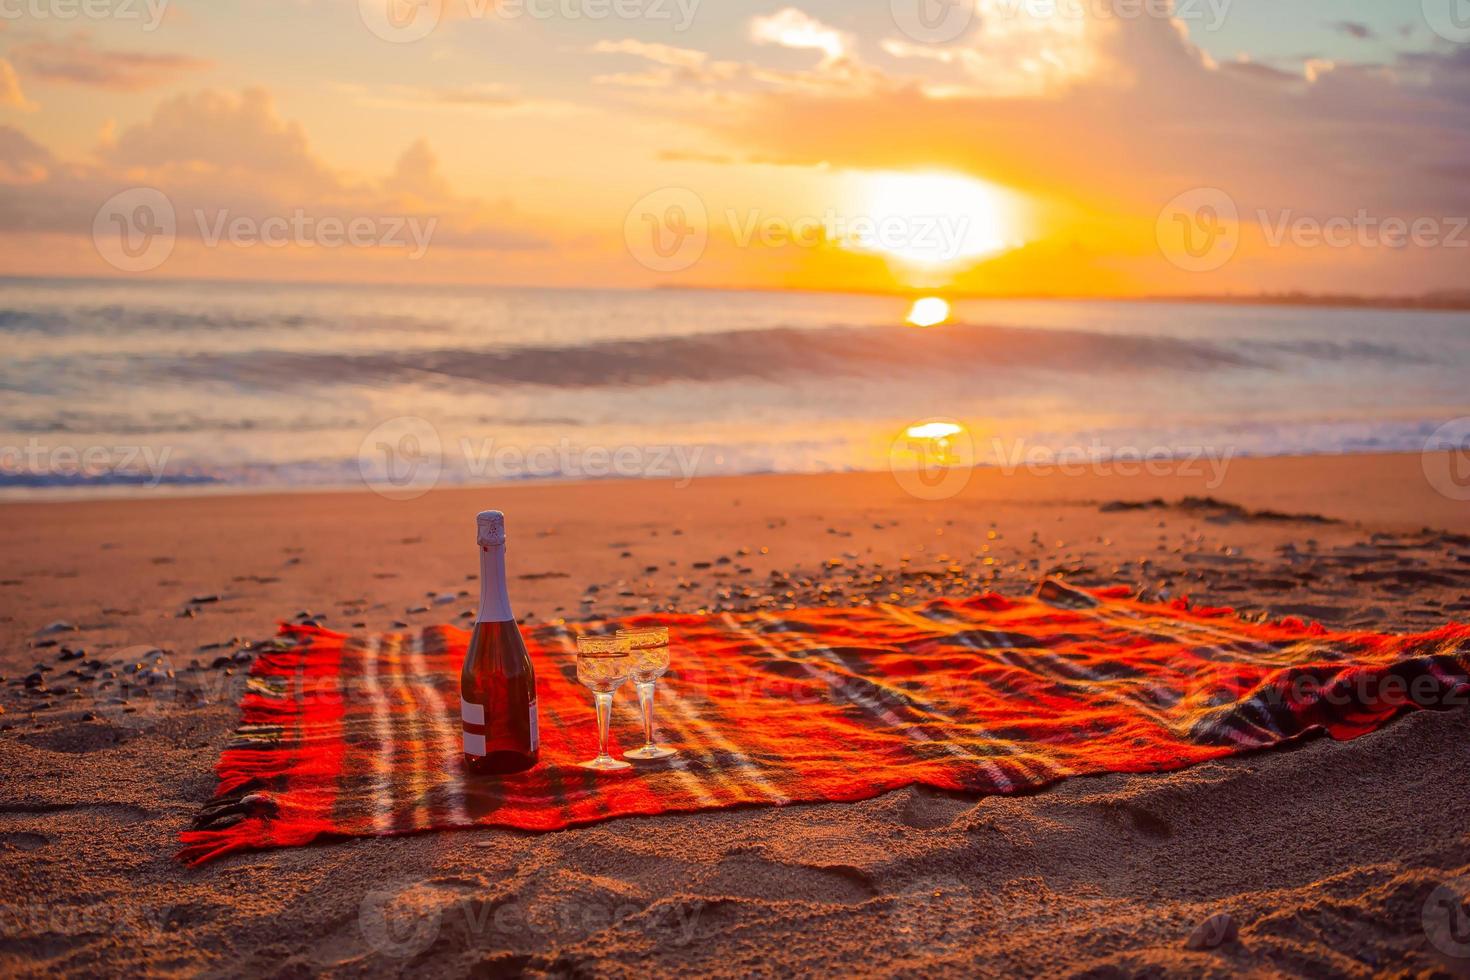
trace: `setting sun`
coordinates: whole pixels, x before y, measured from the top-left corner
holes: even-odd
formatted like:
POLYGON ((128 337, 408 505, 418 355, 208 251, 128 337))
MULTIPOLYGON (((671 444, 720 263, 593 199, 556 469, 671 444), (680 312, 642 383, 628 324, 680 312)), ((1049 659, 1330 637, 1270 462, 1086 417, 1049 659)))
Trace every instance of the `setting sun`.
POLYGON ((864 175, 860 193, 872 226, 854 240, 853 247, 925 266, 944 266, 1000 253, 1020 245, 1018 207, 1013 194, 983 181, 957 174, 886 172, 864 175))
POLYGON ((935 297, 924 297, 915 301, 906 319, 906 323, 913 326, 924 327, 936 326, 942 324, 950 317, 950 307, 948 302, 941 298, 935 297))

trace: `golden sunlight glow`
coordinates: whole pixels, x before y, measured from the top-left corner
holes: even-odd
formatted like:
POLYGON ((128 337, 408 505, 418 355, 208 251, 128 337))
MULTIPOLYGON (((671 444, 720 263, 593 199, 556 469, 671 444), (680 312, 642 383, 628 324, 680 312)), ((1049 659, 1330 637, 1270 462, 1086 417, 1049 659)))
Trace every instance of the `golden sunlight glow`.
POLYGON ((906 322, 910 325, 921 327, 928 327, 940 325, 948 319, 950 314, 950 307, 948 302, 938 297, 924 297, 915 301, 910 312, 907 317, 906 322))
POLYGON ((859 192, 866 221, 843 236, 849 247, 862 251, 875 252, 922 266, 952 265, 1002 252, 1020 245, 1018 210, 1013 195, 999 187, 977 179, 956 174, 880 172, 862 175, 859 192))

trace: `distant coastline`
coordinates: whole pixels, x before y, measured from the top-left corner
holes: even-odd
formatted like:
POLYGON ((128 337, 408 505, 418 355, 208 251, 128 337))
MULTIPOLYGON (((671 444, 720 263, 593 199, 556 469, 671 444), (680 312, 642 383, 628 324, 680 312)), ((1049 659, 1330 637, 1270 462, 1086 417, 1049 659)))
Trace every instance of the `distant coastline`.
POLYGON ((1375 296, 1344 294, 1317 294, 1295 291, 1280 293, 1234 294, 1097 295, 1079 294, 999 294, 958 291, 937 287, 902 290, 812 289, 659 284, 649 288, 660 290, 680 291, 825 293, 906 297, 941 295, 947 300, 1088 302, 1145 303, 1178 303, 1245 306, 1278 306, 1454 312, 1470 311, 1470 292, 1437 292, 1406 296, 1375 296))

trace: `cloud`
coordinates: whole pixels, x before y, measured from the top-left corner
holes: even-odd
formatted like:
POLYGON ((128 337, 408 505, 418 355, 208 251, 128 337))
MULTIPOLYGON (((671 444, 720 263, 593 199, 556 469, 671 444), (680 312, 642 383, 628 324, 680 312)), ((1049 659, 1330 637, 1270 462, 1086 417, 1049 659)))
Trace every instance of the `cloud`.
POLYGON ((1100 65, 1098 54, 1101 39, 1116 28, 1111 19, 1092 19, 1064 12, 1080 9, 1080 5, 1061 5, 1050 15, 1033 14, 1029 5, 1010 0, 974 0, 977 25, 956 43, 945 45, 919 43, 903 38, 884 38, 879 47, 902 69, 917 61, 923 76, 914 81, 928 93, 942 97, 973 95, 1042 95, 1081 78, 1097 75, 1100 65))
POLYGON ((824 24, 797 8, 787 7, 773 14, 753 18, 749 28, 751 40, 759 44, 774 44, 793 49, 812 49, 822 51, 826 63, 835 62, 847 56, 854 46, 853 36, 824 24))
POLYGON ((593 83, 652 88, 682 83, 713 84, 732 80, 742 72, 740 63, 714 60, 707 52, 632 39, 601 40, 588 50, 599 54, 628 55, 653 64, 655 68, 641 72, 603 74, 594 76, 593 83))
POLYGON ((0 125, 0 183, 13 184, 33 184, 45 179, 55 162, 49 151, 15 127, 0 125))
POLYGON ((27 112, 33 111, 38 107, 24 96, 19 78, 13 66, 8 60, 0 58, 0 108, 9 108, 27 112))
POLYGON ((187 73, 211 68, 213 62, 185 55, 122 51, 95 47, 85 34, 76 34, 64 41, 37 40, 12 47, 12 54, 29 75, 46 82, 102 88, 114 91, 137 91, 165 84, 187 73))
POLYGON ((199 213, 215 224, 221 214, 258 221, 303 212, 320 217, 418 217, 435 219, 434 248, 509 251, 545 248, 547 240, 507 202, 462 197, 439 171, 438 160, 424 139, 410 143, 389 175, 378 179, 340 172, 316 157, 301 126, 281 118, 268 94, 257 88, 237 93, 203 91, 161 101, 150 118, 126 128, 97 150, 95 162, 64 163, 17 129, 0 127, 0 230, 89 235, 97 209, 116 192, 133 187, 152 187, 164 193, 176 210, 180 238, 196 237, 199 213))
POLYGON ((311 153, 305 132, 297 123, 281 120, 267 91, 253 87, 238 94, 209 90, 173 97, 158 104, 150 118, 123 131, 103 153, 104 159, 116 169, 148 170, 162 177, 206 174, 226 179, 249 175, 255 184, 264 179, 275 188, 298 197, 332 193, 339 188, 339 179, 311 153))
POLYGON ((1359 22, 1347 20, 1340 20, 1327 24, 1330 28, 1340 33, 1359 39, 1372 39, 1376 37, 1375 32, 1366 24, 1359 22))
POLYGON ((871 89, 882 77, 854 53, 852 35, 829 28, 795 8, 785 8, 778 13, 750 20, 750 37, 756 44, 773 44, 797 50, 820 50, 824 55, 811 69, 793 70, 768 67, 757 63, 716 60, 703 51, 629 39, 596 42, 589 50, 595 53, 633 56, 656 66, 643 71, 594 75, 593 83, 649 90, 664 90, 680 85, 684 108, 698 95, 690 89, 729 93, 739 91, 775 91, 841 93, 854 98, 871 89))
POLYGON ((1223 63, 1220 67, 1223 72, 1274 84, 1291 84, 1305 81, 1305 74, 1298 72, 1291 72, 1243 58, 1236 61, 1223 63))
MULTIPOLYGON (((1254 64, 1218 65, 1192 42, 1182 23, 1147 17, 1082 25, 1092 71, 1029 90, 932 80, 914 86, 889 70, 860 98, 823 90, 753 93, 703 122, 725 145, 784 162, 863 170, 949 169, 1026 192, 1038 205, 1041 235, 1078 237, 1095 261, 1111 262, 1117 281, 1175 281, 1181 274, 1163 262, 1153 233, 1160 210, 1178 194, 1193 187, 1217 187, 1229 193, 1244 215, 1291 213, 1297 215, 1455 216, 1470 213, 1470 186, 1455 177, 1470 156, 1470 49, 1422 53, 1387 65, 1314 62, 1299 76, 1254 64)), ((1243 256, 1216 276, 1189 280, 1195 291, 1228 281, 1233 288, 1312 286, 1293 277, 1349 274, 1356 284, 1404 293, 1419 288, 1463 259, 1463 252, 1413 250, 1356 257, 1328 250, 1250 256, 1246 241, 1243 256), (1370 274, 1359 278, 1356 261, 1370 274)), ((949 64, 963 75, 979 70, 964 50, 984 43, 984 34, 925 58, 924 64, 949 64)), ((1068 266, 1053 265, 1048 281, 1065 283, 1068 266)), ((1048 257, 1061 263, 1069 253, 1060 248, 1048 257)))

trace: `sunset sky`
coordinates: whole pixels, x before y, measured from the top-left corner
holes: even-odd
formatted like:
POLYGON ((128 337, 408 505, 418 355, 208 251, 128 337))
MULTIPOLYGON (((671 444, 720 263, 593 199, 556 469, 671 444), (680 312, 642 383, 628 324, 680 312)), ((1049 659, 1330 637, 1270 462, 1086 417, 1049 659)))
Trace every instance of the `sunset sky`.
MULTIPOLYGON (((88 0, 109 16, 74 17, 81 0, 0 0, 0 262, 8 274, 352 280, 602 286, 684 285, 1114 295, 1277 291, 1411 294, 1466 286, 1470 244, 1470 18, 1454 21, 1454 0, 1176 0, 1169 18, 1158 0, 882 0, 803 0, 797 5, 680 0, 212 0, 88 0), (173 210, 172 248, 133 271, 108 260, 109 199, 133 188, 154 188, 173 210), (295 233, 282 247, 210 239, 235 220, 246 230, 290 218, 364 220, 370 241, 331 248, 295 233), (411 220, 427 234, 420 249, 391 232, 411 220), (1342 237, 1327 244, 1309 226, 1335 220, 1342 237), (1418 229, 1411 240, 1381 231, 1389 218, 1418 229)), ((143 220, 125 195, 121 221, 143 220)))

